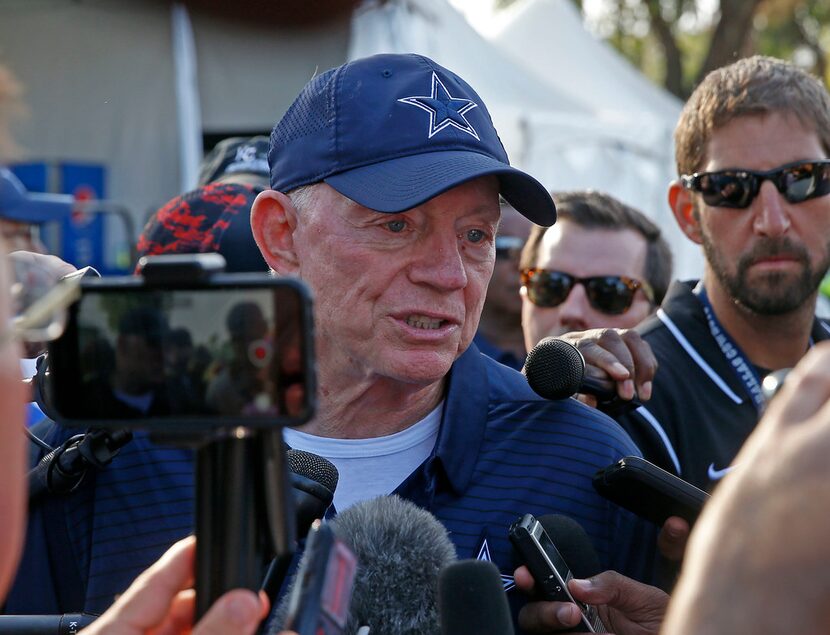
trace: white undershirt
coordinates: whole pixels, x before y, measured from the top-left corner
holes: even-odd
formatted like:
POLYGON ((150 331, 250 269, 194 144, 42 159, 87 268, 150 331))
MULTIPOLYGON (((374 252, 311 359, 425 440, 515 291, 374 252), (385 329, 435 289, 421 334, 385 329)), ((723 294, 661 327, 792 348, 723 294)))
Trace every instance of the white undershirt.
POLYGON ((441 418, 442 402, 423 419, 402 431, 388 436, 358 439, 339 439, 316 436, 289 428, 284 428, 284 440, 292 448, 317 454, 331 461, 338 470, 339 478, 334 497, 334 506, 339 513, 357 502, 390 493, 430 456, 436 441, 441 418))

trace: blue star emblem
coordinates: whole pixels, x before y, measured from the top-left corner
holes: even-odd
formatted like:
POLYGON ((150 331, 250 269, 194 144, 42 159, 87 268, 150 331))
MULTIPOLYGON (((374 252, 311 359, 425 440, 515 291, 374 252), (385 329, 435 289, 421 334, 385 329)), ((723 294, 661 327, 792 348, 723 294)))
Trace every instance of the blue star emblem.
MULTIPOLYGON (((490 562, 492 562, 488 544, 486 538, 484 538, 477 555, 475 559, 490 562)), ((501 579, 505 593, 515 587, 515 581, 513 577, 504 574, 500 574, 501 579)))
POLYGON ((398 101, 421 109, 429 113, 430 117, 428 138, 432 138, 435 134, 450 126, 469 134, 479 141, 479 137, 476 131, 466 118, 465 114, 479 105, 467 98, 456 98, 451 95, 437 74, 433 70, 432 79, 431 96, 414 96, 398 99, 398 101))

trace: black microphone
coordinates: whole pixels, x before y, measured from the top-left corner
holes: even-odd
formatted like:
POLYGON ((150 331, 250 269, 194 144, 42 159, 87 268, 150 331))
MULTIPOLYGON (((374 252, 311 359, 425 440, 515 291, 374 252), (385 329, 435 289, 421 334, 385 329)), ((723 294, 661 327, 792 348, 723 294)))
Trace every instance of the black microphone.
POLYGON ((479 635, 513 635, 514 631, 511 614, 504 590, 499 571, 491 562, 476 560, 463 560, 447 565, 441 572, 439 578, 439 611, 442 635, 466 635, 472 633, 479 635))
POLYGON ((289 476, 293 489, 295 511, 297 518, 297 536, 300 540, 307 535, 312 522, 318 518, 323 518, 332 501, 339 477, 336 467, 328 460, 316 454, 290 448, 287 452, 287 462, 289 470, 289 476))
MULTIPOLYGON (((358 561, 345 632, 353 635, 361 627, 368 626, 370 635, 419 635, 440 633, 437 602, 438 579, 441 569, 456 560, 455 548, 443 526, 432 514, 397 496, 382 496, 355 504, 337 515, 329 524, 335 535, 351 549, 358 561)), ((275 634, 284 622, 288 608, 289 590, 278 607, 269 626, 275 634)))
POLYGON ((585 579, 602 572, 599 558, 589 537, 582 526, 570 517, 558 514, 548 514, 537 518, 576 578, 585 579))
MULTIPOLYGON (((331 505, 339 477, 336 467, 324 457, 305 451, 290 449, 286 453, 286 458, 292 490, 294 511, 296 518, 296 536, 299 541, 307 536, 312 523, 315 519, 323 518, 327 509, 331 505)), ((269 563, 260 588, 269 596, 272 606, 276 601, 291 564, 292 553, 280 554, 269 563)))
POLYGON ((567 398, 577 393, 589 394, 598 398, 597 408, 609 414, 620 414, 627 410, 638 407, 642 404, 635 398, 628 401, 619 399, 614 381, 596 379, 585 375, 586 363, 580 351, 573 345, 561 339, 550 337, 542 340, 529 352, 522 372, 526 377, 529 385, 538 395, 546 399, 558 400, 567 398))
POLYGON ((81 613, 79 614, 49 615, 0 615, 0 634, 29 635, 74 635, 94 621, 99 616, 91 614, 81 613))

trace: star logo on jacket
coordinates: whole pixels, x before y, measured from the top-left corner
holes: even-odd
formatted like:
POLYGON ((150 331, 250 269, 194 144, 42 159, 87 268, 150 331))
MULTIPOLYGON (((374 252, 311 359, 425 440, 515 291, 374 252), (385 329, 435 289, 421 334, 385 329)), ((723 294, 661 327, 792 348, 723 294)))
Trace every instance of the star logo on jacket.
POLYGON ((467 98, 453 97, 435 72, 433 70, 432 77, 431 95, 427 96, 413 96, 397 99, 402 103, 414 106, 429 113, 429 124, 428 139, 432 137, 441 131, 449 127, 453 127, 472 136, 479 141, 477 132, 466 118, 465 114, 479 105, 467 98))
MULTIPOLYGON (((489 562, 493 562, 491 557, 489 548, 486 537, 483 537, 475 559, 489 562)), ((515 587, 515 582, 514 577, 499 573, 500 575, 505 593, 515 587)))

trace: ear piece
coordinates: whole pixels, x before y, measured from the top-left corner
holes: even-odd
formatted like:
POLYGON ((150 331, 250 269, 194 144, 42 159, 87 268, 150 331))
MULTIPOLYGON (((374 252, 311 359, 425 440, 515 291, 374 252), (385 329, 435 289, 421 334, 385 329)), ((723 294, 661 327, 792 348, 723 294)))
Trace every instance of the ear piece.
POLYGON ((681 230, 689 239, 698 244, 702 242, 699 217, 695 212, 695 201, 691 192, 687 189, 683 187, 679 181, 673 181, 669 188, 668 197, 668 201, 677 222, 681 230))

